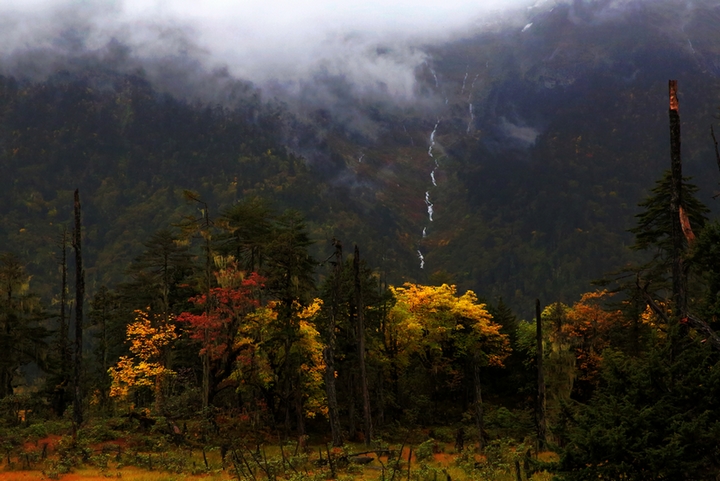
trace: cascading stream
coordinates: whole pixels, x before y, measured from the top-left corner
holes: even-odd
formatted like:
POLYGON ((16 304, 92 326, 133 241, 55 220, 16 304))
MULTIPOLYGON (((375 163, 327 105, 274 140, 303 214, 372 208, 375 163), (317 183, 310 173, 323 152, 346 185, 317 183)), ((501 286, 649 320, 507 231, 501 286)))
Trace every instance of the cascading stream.
POLYGON ((433 206, 434 206, 430 199, 429 195, 429 191, 426 191, 425 196, 425 202, 427 206, 428 215, 430 223, 431 222, 433 222, 433 212, 434 214, 433 206))
MULTIPOLYGON (((429 141, 428 154, 433 160, 435 165, 430 174, 431 181, 433 186, 437 188, 437 182, 435 177, 435 173, 439 166, 438 161, 434 156, 433 151, 435 144, 435 137, 441 119, 437 119, 432 131, 431 130, 429 141)), ((433 222, 434 206, 430 199, 430 195, 429 191, 425 191, 425 203, 427 207, 428 218, 430 222, 433 222)), ((419 249, 417 251, 420 262, 420 268, 423 269, 425 264, 424 257, 419 249)), ((423 227, 422 236, 423 239, 427 237, 427 227, 423 227)))
POLYGON ((476 82, 479 77, 478 73, 474 78, 471 84, 469 93, 467 101, 468 103, 468 109, 470 117, 466 131, 467 134, 469 134, 472 128, 474 121, 474 106, 472 102, 472 98, 474 91, 474 87, 476 82))
POLYGON ((466 66, 466 71, 463 80, 461 91, 460 95, 462 96, 464 93, 465 88, 467 79, 468 77, 468 70, 469 66, 466 66))
POLYGON ((440 122, 440 120, 438 119, 431 133, 430 138, 430 144, 428 150, 428 155, 432 158, 434 158, 432 151, 435 144, 435 140, 434 140, 437 129, 440 122))
POLYGON ((470 120, 467 127, 466 133, 470 133, 474 119, 473 104, 471 103, 469 103, 469 108, 470 120))

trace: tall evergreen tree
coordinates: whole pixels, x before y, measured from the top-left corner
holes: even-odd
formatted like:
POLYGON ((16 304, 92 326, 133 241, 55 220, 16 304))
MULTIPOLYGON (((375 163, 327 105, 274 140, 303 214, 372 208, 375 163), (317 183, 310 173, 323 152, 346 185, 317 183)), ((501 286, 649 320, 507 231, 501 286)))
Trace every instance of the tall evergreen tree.
POLYGON ((175 304, 186 300, 189 293, 179 287, 190 274, 193 266, 192 259, 188 246, 184 244, 177 235, 168 229, 161 229, 153 234, 144 244, 145 250, 133 262, 127 271, 133 280, 122 286, 125 297, 134 299, 134 310, 150 306, 157 311, 161 312, 166 322, 171 314, 176 313, 175 304))
POLYGON ((102 285, 90 302, 90 310, 88 314, 89 323, 94 329, 93 335, 95 348, 93 365, 94 369, 89 373, 92 379, 92 384, 100 394, 100 402, 103 407, 107 406, 110 391, 111 381, 107 371, 126 350, 125 340, 127 317, 122 308, 123 303, 120 295, 102 285))
MULTIPOLYGON (((672 241, 671 235, 672 227, 672 215, 669 208, 672 194, 672 175, 670 170, 666 170, 656 184, 648 198, 638 204, 643 211, 636 215, 637 225, 629 231, 635 235, 635 242, 631 249, 649 251, 653 256, 651 262, 664 269, 668 268, 671 261, 672 241)), ((682 183, 682 207, 688 218, 693 230, 697 234, 706 223, 709 210, 696 196, 699 188, 690 182, 690 178, 685 177, 682 183)), ((682 246, 687 250, 687 239, 682 246)))
POLYGON ((14 393, 15 384, 19 379, 19 368, 28 363, 33 361, 45 368, 43 360, 45 356, 47 331, 39 322, 45 316, 40 308, 39 301, 29 290, 30 275, 26 273, 23 265, 15 255, 10 253, 2 253, 0 257, 0 353, 0 399, 14 393))
POLYGON ((75 428, 82 424, 84 419, 83 414, 82 373, 83 335, 84 324, 83 319, 83 308, 85 292, 85 283, 84 278, 85 274, 82 261, 82 233, 81 210, 79 192, 76 188, 74 195, 74 221, 73 240, 72 242, 75 254, 75 264, 76 268, 75 283, 75 335, 73 381, 73 419, 75 428))
POLYGON ((51 370, 48 380, 48 388, 50 392, 51 402, 53 410, 57 416, 62 416, 67 406, 69 389, 72 378, 71 366, 72 362, 72 354, 69 343, 69 318, 67 310, 68 305, 67 296, 67 268, 68 230, 63 228, 60 241, 61 252, 60 259, 60 286, 58 322, 54 353, 54 366, 51 370))
POLYGON ((275 360, 274 370, 279 374, 276 393, 280 398, 280 402, 278 415, 283 414, 284 418, 285 431, 289 433, 291 411, 295 411, 297 432, 304 434, 304 415, 302 411, 299 375, 299 368, 304 360, 298 357, 298 351, 292 349, 293 345, 300 339, 298 314, 310 301, 315 292, 314 269, 317 263, 307 250, 311 244, 303 217, 297 211, 288 211, 279 217, 272 231, 272 240, 267 247, 267 266, 262 271, 267 280, 266 287, 269 295, 277 299, 277 317, 273 339, 268 341, 276 346, 275 350, 285 354, 275 360))
POLYGON ((267 248, 271 234, 273 216, 272 212, 265 201, 259 198, 250 198, 235 204, 224 212, 218 221, 218 226, 222 228, 224 232, 219 235, 216 248, 225 255, 233 255, 241 267, 251 272, 262 270, 265 259, 268 255, 267 248))

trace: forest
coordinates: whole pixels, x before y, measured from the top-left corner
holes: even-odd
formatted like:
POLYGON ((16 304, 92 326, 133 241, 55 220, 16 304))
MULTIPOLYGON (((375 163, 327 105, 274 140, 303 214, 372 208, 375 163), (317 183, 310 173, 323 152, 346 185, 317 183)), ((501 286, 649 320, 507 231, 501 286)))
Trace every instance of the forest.
MULTIPOLYGON (((239 80, 225 68, 205 71, 188 52, 155 59, 114 38, 94 51, 65 31, 60 43, 0 58, 0 480, 82 479, 290 481, 639 480, 717 479, 720 474, 720 214, 717 79, 720 74, 720 11, 713 1, 698 0, 683 10, 676 1, 622 2, 568 1, 527 10, 528 21, 473 29, 466 35, 423 46, 409 73, 414 89, 408 101, 388 93, 392 78, 364 90, 362 80, 325 68, 298 82, 293 96, 282 92, 286 85, 239 80)), ((402 57, 400 46, 383 45, 369 51, 371 65, 402 57)))
POLYGON ((55 480, 74 472, 140 479, 181 479, 198 474, 218 479, 568 479, 701 479, 715 479, 720 469, 719 369, 720 224, 698 196, 699 189, 682 172, 677 83, 670 82, 670 167, 639 202, 630 248, 639 261, 611 270, 574 301, 536 300, 533 318, 521 319, 502 298, 488 299, 437 276, 429 282, 388 282, 388 272, 367 262, 365 245, 334 236, 320 240, 310 227, 326 208, 352 214, 352 201, 328 194, 328 178, 281 145, 289 114, 280 107, 246 103, 232 110, 194 105, 158 94, 139 77, 94 73, 84 78, 59 75, 41 85, 0 78, 3 119, 3 227, 8 247, 0 257, 0 351, 0 427, 5 473, 36 472, 55 480), (78 190, 60 190, 53 172, 75 181, 78 190), (182 189, 184 177, 201 180, 198 190, 182 189))

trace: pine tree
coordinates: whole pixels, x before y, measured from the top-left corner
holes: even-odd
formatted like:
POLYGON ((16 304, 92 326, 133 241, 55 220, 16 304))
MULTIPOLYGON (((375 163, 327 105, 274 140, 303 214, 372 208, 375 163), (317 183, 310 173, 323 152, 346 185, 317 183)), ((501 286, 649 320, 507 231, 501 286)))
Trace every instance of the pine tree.
POLYGON ((0 399, 14 393, 17 369, 33 360, 45 368, 45 363, 42 358, 46 352, 45 339, 48 331, 39 323, 45 316, 40 307, 38 299, 29 290, 30 275, 25 272, 25 267, 15 255, 10 253, 2 253, 0 257, 0 353, 0 399))
MULTIPOLYGON (((634 250, 650 250, 654 255, 653 259, 664 263, 668 262, 672 245, 671 233, 672 223, 670 208, 672 176, 670 170, 666 170, 651 191, 651 195, 644 201, 638 204, 644 210, 636 216, 638 225, 630 230, 635 236, 634 250)), ((690 182, 690 178, 684 177, 682 185, 682 206, 690 221, 692 227, 696 234, 702 229, 706 222, 709 209, 694 196, 700 189, 690 182)), ((685 248, 687 248, 687 241, 685 241, 685 248)))
POLYGON ((718 404, 720 397, 720 368, 717 355, 708 344, 698 339, 692 340, 685 337, 683 349, 676 351, 666 338, 656 337, 650 351, 645 356, 631 357, 614 350, 604 350, 603 381, 588 405, 581 405, 567 434, 569 439, 563 452, 557 475, 564 480, 619 479, 644 480, 669 479, 715 479, 720 461, 720 455, 715 447, 720 443, 720 410, 718 404))
POLYGON ((191 272, 193 266, 188 247, 171 231, 167 229, 161 229, 153 234, 150 239, 144 242, 145 251, 136 258, 128 269, 128 274, 133 278, 131 282, 122 286, 123 296, 134 301, 131 311, 149 306, 162 313, 167 323, 170 314, 174 313, 175 304, 187 298, 186 292, 180 293, 179 286, 191 272))
POLYGON ((217 247, 218 251, 225 255, 233 255, 241 267, 251 272, 257 272, 261 270, 268 254, 267 249, 272 228, 273 213, 264 201, 258 198, 251 198, 238 203, 225 211, 218 221, 218 226, 224 230, 218 237, 217 247))

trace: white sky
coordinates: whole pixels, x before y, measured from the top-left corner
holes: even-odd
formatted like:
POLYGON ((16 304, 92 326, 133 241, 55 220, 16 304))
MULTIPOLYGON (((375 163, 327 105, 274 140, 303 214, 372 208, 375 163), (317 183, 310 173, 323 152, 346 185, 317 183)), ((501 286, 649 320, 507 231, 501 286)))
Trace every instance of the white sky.
POLYGON ((276 78, 281 80, 305 78, 321 65, 330 72, 344 74, 355 79, 366 77, 374 81, 386 76, 394 93, 403 94, 414 82, 408 71, 424 60, 424 54, 415 47, 422 43, 467 33, 495 17, 498 12, 512 10, 525 11, 524 7, 558 1, 550 0, 315 0, 0 0, 0 53, 3 57, 30 48, 42 47, 57 48, 61 32, 75 31, 84 39, 87 49, 101 48, 113 36, 132 46, 136 54, 154 56, 187 52, 202 59, 207 67, 227 65, 232 74, 258 82, 276 78), (374 53, 377 44, 392 47, 391 54, 380 58, 374 53))

